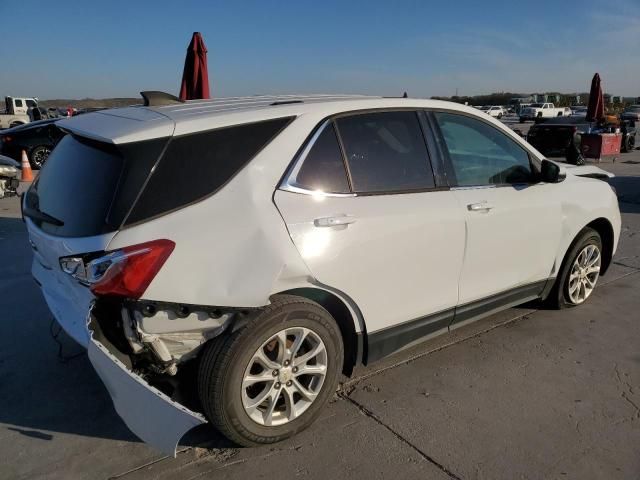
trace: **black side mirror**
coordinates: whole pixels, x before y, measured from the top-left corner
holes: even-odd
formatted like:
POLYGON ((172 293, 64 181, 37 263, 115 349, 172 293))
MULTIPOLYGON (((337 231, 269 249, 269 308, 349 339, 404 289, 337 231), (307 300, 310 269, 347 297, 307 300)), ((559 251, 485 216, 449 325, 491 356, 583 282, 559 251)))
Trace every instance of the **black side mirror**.
POLYGON ((544 159, 541 164, 541 168, 540 179, 547 183, 557 183, 561 182, 565 179, 565 175, 562 175, 560 171, 560 167, 556 164, 548 160, 544 159))

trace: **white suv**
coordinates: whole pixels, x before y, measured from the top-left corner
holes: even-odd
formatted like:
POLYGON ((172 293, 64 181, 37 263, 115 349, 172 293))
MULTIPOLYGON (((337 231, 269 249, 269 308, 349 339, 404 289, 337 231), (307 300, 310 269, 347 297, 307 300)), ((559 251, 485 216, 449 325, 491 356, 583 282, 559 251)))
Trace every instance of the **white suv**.
POLYGON ((120 416, 138 437, 171 454, 180 438, 192 427, 209 421, 233 441, 246 446, 279 441, 309 426, 335 391, 339 376, 434 334, 444 333, 474 319, 532 299, 543 299, 560 308, 584 303, 610 263, 619 239, 620 219, 616 195, 603 179, 607 174, 594 167, 561 167, 549 161, 502 124, 472 108, 453 103, 403 98, 342 97, 255 97, 182 102, 165 94, 147 92, 145 106, 95 112, 58 123, 69 134, 60 142, 23 200, 23 212, 34 252, 33 273, 54 316, 70 336, 87 347, 90 360, 107 387, 120 416))

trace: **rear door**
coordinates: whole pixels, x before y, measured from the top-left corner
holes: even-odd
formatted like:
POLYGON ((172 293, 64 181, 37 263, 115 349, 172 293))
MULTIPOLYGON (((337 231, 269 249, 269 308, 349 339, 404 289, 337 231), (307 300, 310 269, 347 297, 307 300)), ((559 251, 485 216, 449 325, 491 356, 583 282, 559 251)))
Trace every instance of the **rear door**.
POLYGON ((384 355, 410 341, 447 326, 458 298, 458 278, 462 264, 465 231, 464 216, 452 192, 436 184, 418 113, 414 111, 387 111, 343 116, 324 123, 305 148, 280 189, 276 191, 275 202, 287 224, 291 237, 316 280, 351 297, 362 311, 370 337, 369 359, 384 355), (383 339, 376 345, 376 338, 383 339))
MULTIPOLYGON (((561 234, 561 215, 560 204, 553 185, 538 182, 528 152, 500 129, 474 116, 447 112, 434 112, 432 118, 438 130, 451 168, 449 177, 467 225, 467 237, 464 263, 460 279, 459 294, 460 312, 465 310, 464 305, 470 306, 467 317, 476 312, 472 304, 491 298, 508 303, 510 297, 514 303, 539 294, 548 278, 554 274, 554 261, 561 234)), ((463 320, 466 315, 457 315, 457 320, 463 320)))

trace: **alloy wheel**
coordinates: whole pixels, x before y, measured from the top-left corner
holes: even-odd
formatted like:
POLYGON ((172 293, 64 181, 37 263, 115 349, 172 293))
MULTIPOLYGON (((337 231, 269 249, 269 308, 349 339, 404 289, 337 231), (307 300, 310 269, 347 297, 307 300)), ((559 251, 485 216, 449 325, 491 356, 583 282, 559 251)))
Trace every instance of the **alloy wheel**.
POLYGON ((41 168, 44 163, 48 157, 51 151, 52 150, 46 147, 42 147, 34 150, 31 156, 31 160, 33 164, 36 168, 41 168))
POLYGON ((246 368, 242 383, 242 402, 246 413, 252 420, 261 425, 268 426, 282 425, 293 421, 305 412, 315 400, 323 385, 327 372, 327 364, 328 358, 326 348, 321 338, 310 329, 301 327, 291 327, 278 332, 265 341, 253 355, 246 368))
POLYGON ((583 248, 577 256, 571 268, 569 277, 568 288, 568 296, 572 303, 576 305, 583 303, 590 295, 595 287, 596 283, 598 279, 601 265, 601 253, 599 247, 593 244, 589 244, 583 248))

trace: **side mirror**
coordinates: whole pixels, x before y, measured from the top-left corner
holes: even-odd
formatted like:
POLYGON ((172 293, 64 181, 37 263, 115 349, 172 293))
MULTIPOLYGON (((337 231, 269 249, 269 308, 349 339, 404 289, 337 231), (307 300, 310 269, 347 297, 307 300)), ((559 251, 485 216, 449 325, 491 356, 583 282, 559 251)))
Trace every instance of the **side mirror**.
POLYGON ((566 178, 564 174, 561 173, 560 167, 556 164, 548 160, 544 159, 541 164, 541 170, 540 179, 547 183, 557 183, 562 182, 566 178))

